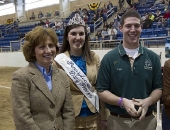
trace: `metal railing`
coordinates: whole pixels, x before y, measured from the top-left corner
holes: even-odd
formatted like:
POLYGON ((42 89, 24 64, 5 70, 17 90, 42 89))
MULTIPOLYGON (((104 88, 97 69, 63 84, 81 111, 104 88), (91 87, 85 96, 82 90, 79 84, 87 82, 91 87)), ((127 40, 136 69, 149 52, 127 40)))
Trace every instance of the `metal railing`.
MULTIPOLYGON (((114 40, 107 40, 93 41, 89 41, 90 48, 94 50, 100 50, 111 49, 117 47, 118 45, 122 40, 123 39, 118 39, 114 40)), ((167 37, 154 37, 150 38, 140 38, 140 41, 142 45, 148 48, 149 47, 156 47, 156 48, 160 46, 165 46, 166 40, 167 37), (151 43, 154 41, 155 44, 151 43)), ((22 40, 12 41, 10 41, 10 46, 0 46, 0 48, 1 52, 6 51, 22 51, 22 49, 24 38, 20 39, 22 40)), ((63 43, 60 43, 60 47, 62 44, 63 43)))
POLYGON ((113 14, 114 12, 114 7, 113 7, 108 11, 107 12, 107 18, 113 14))
POLYGON ((101 23, 102 26, 103 22, 103 18, 101 17, 96 21, 94 23, 94 34, 96 29, 101 23))
MULTIPOLYGON (((116 39, 114 40, 105 40, 93 41, 89 41, 90 48, 95 50, 96 49, 98 50, 111 49, 115 47, 117 47, 117 45, 124 39, 116 39)), ((144 46, 148 48, 150 47, 154 47, 158 48, 160 46, 164 46, 166 42, 166 38, 168 37, 152 37, 148 38, 141 38, 139 39, 143 47, 144 46)))

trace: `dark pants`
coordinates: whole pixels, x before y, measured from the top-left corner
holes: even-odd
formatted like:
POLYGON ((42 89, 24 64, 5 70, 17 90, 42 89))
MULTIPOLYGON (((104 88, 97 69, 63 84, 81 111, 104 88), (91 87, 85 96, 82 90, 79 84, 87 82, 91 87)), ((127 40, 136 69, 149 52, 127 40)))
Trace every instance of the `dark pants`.
POLYGON ((170 120, 165 112, 164 107, 162 110, 162 130, 170 130, 170 120))

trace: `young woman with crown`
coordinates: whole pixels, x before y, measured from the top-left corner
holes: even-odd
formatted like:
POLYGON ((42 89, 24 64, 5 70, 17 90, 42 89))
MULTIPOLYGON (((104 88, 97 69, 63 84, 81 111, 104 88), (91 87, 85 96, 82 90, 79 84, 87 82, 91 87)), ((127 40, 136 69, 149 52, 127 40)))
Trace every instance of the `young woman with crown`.
POLYGON ((75 113, 75 130, 107 130, 106 126, 107 116, 107 111, 103 102, 99 101, 99 99, 95 89, 97 73, 99 68, 100 62, 99 56, 92 51, 90 51, 88 40, 88 37, 86 28, 85 23, 79 15, 80 14, 75 14, 75 15, 68 23, 64 33, 63 42, 62 46, 60 50, 60 54, 56 56, 55 60, 56 64, 62 68, 67 74, 70 79, 70 87, 75 113))

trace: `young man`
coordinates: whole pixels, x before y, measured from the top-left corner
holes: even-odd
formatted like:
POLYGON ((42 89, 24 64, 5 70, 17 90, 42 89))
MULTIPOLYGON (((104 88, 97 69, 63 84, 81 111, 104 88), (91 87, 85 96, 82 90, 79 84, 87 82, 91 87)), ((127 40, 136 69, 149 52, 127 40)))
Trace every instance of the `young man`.
POLYGON ((112 50, 105 55, 101 62, 101 63, 97 79, 97 88, 100 99, 106 102, 106 106, 110 111, 111 114, 108 119, 108 126, 109 130, 155 130, 156 126, 156 119, 152 113, 155 108, 156 102, 161 98, 162 92, 162 83, 161 68, 160 61, 158 55, 151 51, 141 46, 139 39, 142 30, 141 27, 141 17, 137 12, 133 10, 129 10, 122 16, 120 30, 123 34, 123 42, 118 45, 118 47, 112 50))

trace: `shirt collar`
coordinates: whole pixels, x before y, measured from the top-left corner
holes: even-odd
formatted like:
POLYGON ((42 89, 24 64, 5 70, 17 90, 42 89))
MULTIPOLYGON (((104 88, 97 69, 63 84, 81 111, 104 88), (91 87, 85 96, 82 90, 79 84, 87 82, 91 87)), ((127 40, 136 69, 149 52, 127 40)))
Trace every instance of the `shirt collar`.
MULTIPOLYGON (((125 54, 126 56, 126 51, 124 49, 122 45, 123 41, 118 45, 118 49, 119 53, 121 56, 122 58, 125 54)), ((139 52, 138 50, 139 54, 143 54, 143 47, 141 46, 141 42, 139 45, 139 52)))
POLYGON ((46 72, 46 68, 43 67, 38 64, 39 63, 34 62, 35 64, 42 74, 44 74, 48 76, 51 75, 52 71, 52 66, 50 64, 50 70, 48 74, 46 72))

